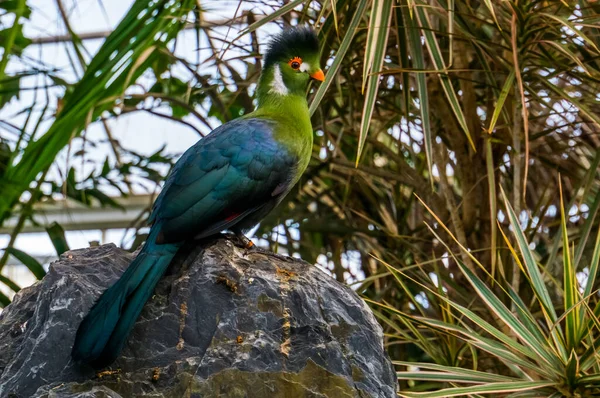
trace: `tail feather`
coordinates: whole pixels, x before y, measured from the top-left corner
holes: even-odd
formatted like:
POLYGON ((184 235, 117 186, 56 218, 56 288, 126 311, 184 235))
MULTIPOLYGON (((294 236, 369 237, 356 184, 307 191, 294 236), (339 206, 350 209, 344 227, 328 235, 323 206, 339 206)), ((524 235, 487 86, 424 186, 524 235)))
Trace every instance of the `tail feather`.
POLYGON ((122 310, 122 313, 109 340, 103 350, 99 358, 99 363, 102 364, 114 361, 123 348, 129 334, 141 312, 145 304, 152 295, 156 286, 170 263, 171 257, 167 260, 164 255, 158 261, 153 268, 151 273, 147 275, 135 291, 131 294, 122 310))
POLYGON ((96 368, 100 368, 108 365, 118 356, 145 303, 151 296, 156 285, 164 273, 175 254, 179 246, 172 244, 158 245, 154 243, 152 232, 149 241, 117 282, 104 292, 86 316, 79 327, 72 351, 72 356, 76 361, 87 363, 96 368))

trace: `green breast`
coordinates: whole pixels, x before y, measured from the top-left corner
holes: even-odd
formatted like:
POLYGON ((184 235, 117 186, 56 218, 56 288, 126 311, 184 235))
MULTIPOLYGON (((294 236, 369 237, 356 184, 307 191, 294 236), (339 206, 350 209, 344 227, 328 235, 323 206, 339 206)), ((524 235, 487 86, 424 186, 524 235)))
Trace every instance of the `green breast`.
POLYGON ((263 104, 260 108, 244 117, 254 117, 270 119, 276 121, 276 127, 274 133, 274 139, 286 147, 291 155, 298 157, 299 163, 294 180, 295 183, 305 170, 311 158, 313 142, 313 134, 307 102, 303 96, 291 95, 286 96, 276 96, 270 101, 263 104))

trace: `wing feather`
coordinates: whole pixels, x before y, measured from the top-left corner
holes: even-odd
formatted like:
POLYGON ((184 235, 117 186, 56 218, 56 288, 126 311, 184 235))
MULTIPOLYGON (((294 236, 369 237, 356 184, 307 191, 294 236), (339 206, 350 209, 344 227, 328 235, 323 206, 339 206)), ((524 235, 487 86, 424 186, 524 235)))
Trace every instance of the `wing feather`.
POLYGON ((155 222, 160 220, 162 227, 161 235, 164 243, 179 241, 196 236, 208 236, 233 227, 249 215, 264 210, 267 203, 273 206, 290 190, 298 159, 274 139, 274 122, 261 119, 238 119, 221 126, 188 150, 176 164, 154 206, 151 220, 155 222))

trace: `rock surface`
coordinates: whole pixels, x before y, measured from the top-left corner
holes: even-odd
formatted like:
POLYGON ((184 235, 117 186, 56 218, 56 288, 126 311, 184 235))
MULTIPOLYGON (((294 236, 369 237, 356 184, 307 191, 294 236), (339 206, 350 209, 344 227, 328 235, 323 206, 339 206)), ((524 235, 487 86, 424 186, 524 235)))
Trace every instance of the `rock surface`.
POLYGON ((351 289, 343 286, 313 266, 301 261, 264 253, 245 253, 226 240, 218 240, 182 249, 157 287, 154 297, 147 303, 121 355, 109 370, 97 374, 92 370, 79 367, 69 357, 78 324, 100 294, 117 279, 132 259, 132 254, 110 245, 67 252, 52 265, 46 277, 35 285, 22 290, 0 316, 0 397, 233 397, 279 398, 324 397, 395 397, 395 377, 392 366, 382 346, 382 332, 370 310, 351 289))

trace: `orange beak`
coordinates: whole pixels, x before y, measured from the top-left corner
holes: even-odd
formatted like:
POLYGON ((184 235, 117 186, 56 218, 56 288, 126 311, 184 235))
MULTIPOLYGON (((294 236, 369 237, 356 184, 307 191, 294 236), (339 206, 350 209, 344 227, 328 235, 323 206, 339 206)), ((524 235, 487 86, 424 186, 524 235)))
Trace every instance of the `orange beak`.
POLYGON ((320 69, 317 70, 317 71, 311 74, 310 73, 310 77, 321 82, 322 82, 325 80, 325 76, 323 71, 320 69))

